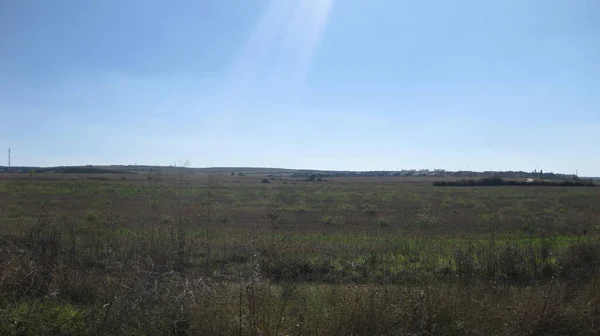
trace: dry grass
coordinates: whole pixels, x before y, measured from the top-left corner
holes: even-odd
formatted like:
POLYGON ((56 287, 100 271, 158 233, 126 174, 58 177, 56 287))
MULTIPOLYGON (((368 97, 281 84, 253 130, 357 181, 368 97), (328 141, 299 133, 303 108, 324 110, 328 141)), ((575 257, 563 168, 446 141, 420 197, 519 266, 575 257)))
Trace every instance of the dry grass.
POLYGON ((255 177, 242 183, 237 177, 192 177, 178 175, 135 181, 124 180, 39 181, 3 179, 0 183, 3 228, 0 239, 0 335, 482 335, 596 335, 600 330, 600 244, 595 237, 598 225, 597 190, 519 188, 440 190, 425 185, 370 181, 290 184, 279 181, 265 186, 255 177))

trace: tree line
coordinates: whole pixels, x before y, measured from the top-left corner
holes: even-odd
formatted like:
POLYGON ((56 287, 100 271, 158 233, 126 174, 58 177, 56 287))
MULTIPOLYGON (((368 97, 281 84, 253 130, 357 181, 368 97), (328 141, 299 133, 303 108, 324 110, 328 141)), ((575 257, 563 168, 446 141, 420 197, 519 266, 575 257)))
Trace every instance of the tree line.
POLYGON ((432 186, 444 187, 448 186, 452 187, 459 186, 550 186, 573 187, 593 187, 597 186, 594 182, 590 181, 579 180, 551 181, 542 180, 524 181, 505 180, 499 177, 488 177, 490 178, 472 179, 463 179, 452 181, 434 181, 432 186))

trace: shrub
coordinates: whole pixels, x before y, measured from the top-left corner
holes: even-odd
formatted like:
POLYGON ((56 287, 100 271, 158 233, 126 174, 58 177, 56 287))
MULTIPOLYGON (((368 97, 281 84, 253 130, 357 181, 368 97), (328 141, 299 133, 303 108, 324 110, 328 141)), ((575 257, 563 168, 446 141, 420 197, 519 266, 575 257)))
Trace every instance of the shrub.
POLYGON ((98 215, 97 213, 92 211, 87 211, 85 215, 85 219, 89 222, 94 222, 98 219, 98 215))
POLYGON ((19 218, 27 214, 27 212, 22 206, 15 204, 10 204, 8 207, 8 217, 11 218, 19 218))
POLYGON ((344 216, 340 215, 326 215, 322 218, 322 222, 326 225, 336 226, 340 226, 344 224, 346 220, 344 216))
POLYGON ((433 228, 440 226, 442 222, 441 218, 425 213, 419 213, 416 217, 412 218, 409 222, 409 227, 414 228, 422 229, 433 228))
POLYGON ((361 210, 366 213, 370 215, 374 215, 377 213, 378 209, 377 205, 371 203, 361 204, 361 210))
POLYGON ((382 228, 387 228, 392 224, 393 220, 393 218, 387 217, 381 217, 377 219, 377 225, 382 228))

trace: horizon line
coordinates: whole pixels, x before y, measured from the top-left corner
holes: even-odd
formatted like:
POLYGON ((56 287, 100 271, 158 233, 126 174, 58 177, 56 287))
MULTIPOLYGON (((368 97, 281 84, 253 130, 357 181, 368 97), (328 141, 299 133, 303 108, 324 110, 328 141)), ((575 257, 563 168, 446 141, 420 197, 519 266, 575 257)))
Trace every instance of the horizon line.
MULTIPOLYGON (((537 173, 533 171, 517 170, 451 170, 440 168, 411 168, 393 169, 356 170, 346 169, 348 170, 328 169, 298 168, 267 167, 265 166, 211 166, 197 167, 191 166, 187 167, 183 166, 177 166, 177 164, 165 165, 131 164, 101 164, 99 165, 89 164, 83 165, 64 165, 44 166, 30 165, 8 166, 0 165, 0 168, 9 168, 13 169, 22 168, 39 168, 43 169, 73 167, 153 167, 166 168, 175 167, 187 169, 261 169, 266 170, 270 169, 275 170, 300 171, 338 172, 352 172, 356 173, 367 172, 392 172, 415 171, 421 171, 436 172, 436 171, 452 173, 453 172, 470 172, 475 173, 498 172, 537 173)), ((552 174, 572 176, 579 176, 572 173, 560 173, 549 171, 541 174, 552 174)))

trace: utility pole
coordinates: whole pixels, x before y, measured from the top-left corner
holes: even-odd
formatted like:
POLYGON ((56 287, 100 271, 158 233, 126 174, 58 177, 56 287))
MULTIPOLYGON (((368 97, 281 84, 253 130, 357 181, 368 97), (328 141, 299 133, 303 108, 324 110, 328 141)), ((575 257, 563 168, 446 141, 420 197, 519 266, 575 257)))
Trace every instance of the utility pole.
POLYGON ((8 152, 8 172, 10 172, 11 168, 11 150, 9 147, 8 152))

